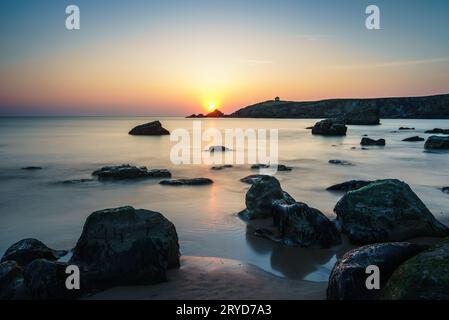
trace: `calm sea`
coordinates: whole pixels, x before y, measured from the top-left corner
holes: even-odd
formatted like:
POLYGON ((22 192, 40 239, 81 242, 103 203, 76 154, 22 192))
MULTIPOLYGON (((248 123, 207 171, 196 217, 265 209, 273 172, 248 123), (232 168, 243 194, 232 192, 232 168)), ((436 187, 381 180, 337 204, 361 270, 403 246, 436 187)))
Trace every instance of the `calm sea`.
MULTIPOLYGON (((34 237, 57 249, 69 249, 75 245, 87 216, 96 210, 127 205, 161 212, 175 224, 180 238, 182 254, 187 255, 221 257, 240 260, 257 266, 279 276, 325 282, 337 257, 347 249, 347 245, 327 250, 288 248, 254 236, 246 230, 246 224, 234 215, 245 207, 245 194, 249 187, 238 180, 255 172, 250 170, 249 165, 243 165, 221 171, 211 171, 209 165, 172 165, 169 156, 173 144, 168 136, 156 137, 137 137, 126 134, 132 127, 154 119, 141 118, 72 117, 68 118, 0 118, 0 255, 13 243, 23 238, 34 237), (91 172, 102 166, 125 163, 146 166, 150 168, 169 168, 174 178, 209 177, 216 182, 211 186, 177 188, 159 185, 157 180, 122 182, 62 184, 65 180, 91 178, 91 172), (27 166, 41 166, 44 170, 26 171, 20 169, 27 166)), ((223 119, 202 119, 202 128, 268 128, 279 128, 279 162, 294 168, 292 172, 281 172, 276 175, 285 190, 297 200, 317 208, 330 217, 334 218, 333 209, 341 195, 324 190, 330 185, 352 179, 398 178, 407 182, 440 221, 449 224, 449 195, 441 192, 441 187, 449 185, 449 152, 433 153, 424 152, 423 143, 401 142, 404 138, 415 135, 427 137, 424 131, 435 127, 449 128, 449 120, 383 120, 381 126, 350 126, 346 137, 329 138, 311 135, 305 128, 312 125, 317 120, 223 119), (364 133, 373 138, 385 138, 388 144, 385 148, 360 149, 359 141, 364 133), (356 166, 341 166, 328 164, 329 159, 351 160, 356 166), (401 126, 416 127, 415 131, 391 133, 401 126)), ((192 120, 179 118, 158 118, 168 130, 183 128, 192 131, 192 120)))

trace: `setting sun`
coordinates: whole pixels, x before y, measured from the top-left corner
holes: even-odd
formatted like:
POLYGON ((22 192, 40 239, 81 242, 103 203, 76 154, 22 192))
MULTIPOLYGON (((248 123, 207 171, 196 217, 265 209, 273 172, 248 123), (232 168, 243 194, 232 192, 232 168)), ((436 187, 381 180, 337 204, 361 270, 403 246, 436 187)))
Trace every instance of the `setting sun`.
POLYGON ((209 104, 208 102, 208 107, 209 111, 214 111, 216 108, 216 104, 214 102, 210 102, 209 104))

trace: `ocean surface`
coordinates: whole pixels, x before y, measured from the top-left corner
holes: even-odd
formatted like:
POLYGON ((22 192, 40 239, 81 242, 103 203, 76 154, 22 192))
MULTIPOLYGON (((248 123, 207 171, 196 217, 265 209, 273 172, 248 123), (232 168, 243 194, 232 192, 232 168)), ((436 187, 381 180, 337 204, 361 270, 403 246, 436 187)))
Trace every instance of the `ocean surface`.
MULTIPOLYGON (((253 236, 236 214, 245 207, 245 194, 250 186, 239 181, 242 177, 259 172, 250 169, 250 164, 240 165, 220 171, 212 171, 209 165, 173 165, 170 160, 170 151, 175 142, 171 142, 169 136, 153 137, 137 137, 126 134, 132 127, 155 119, 147 117, 125 118, 91 117, 69 117, 65 118, 0 118, 0 256, 12 243, 32 236, 57 249, 70 249, 75 245, 87 216, 93 211, 126 205, 159 211, 176 225, 183 255, 220 257, 239 260, 253 264, 278 276, 316 281, 326 281, 336 259, 350 247, 347 243, 328 250, 290 248, 253 236), (103 166, 127 163, 152 168, 168 168, 175 178, 207 177, 216 181, 212 186, 190 187, 159 186, 159 179, 124 182, 91 182, 64 184, 66 180, 91 178, 91 172, 103 166), (27 171, 20 168, 39 165, 43 170, 27 171)), ((397 178, 407 182, 440 221, 449 225, 449 195, 442 192, 441 188, 449 185, 449 152, 424 152, 424 142, 401 142, 405 138, 418 135, 426 138, 425 130, 436 128, 449 128, 449 120, 382 120, 381 126, 349 126, 347 137, 331 137, 313 136, 305 128, 314 124, 317 120, 227 119, 201 119, 203 129, 256 128, 279 129, 279 163, 293 167, 292 172, 280 172, 276 174, 283 188, 297 200, 319 209, 330 218, 334 218, 333 208, 342 194, 325 191, 329 185, 353 179, 368 179, 397 178), (372 138, 386 138, 387 147, 371 147, 363 151, 359 144, 363 134, 367 134, 372 138), (332 158, 353 162, 353 166, 332 165, 327 162, 332 158), (415 127, 414 131, 396 131, 400 126, 415 127)), ((193 119, 173 118, 158 118, 169 131, 182 127, 191 132, 193 119)), ((200 150, 208 148, 205 141, 200 150)))

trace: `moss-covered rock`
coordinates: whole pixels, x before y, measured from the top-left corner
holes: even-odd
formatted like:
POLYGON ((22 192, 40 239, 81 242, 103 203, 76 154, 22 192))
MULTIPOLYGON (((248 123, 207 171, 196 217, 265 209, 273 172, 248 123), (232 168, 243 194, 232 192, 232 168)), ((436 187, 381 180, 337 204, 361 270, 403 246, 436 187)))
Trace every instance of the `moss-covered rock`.
POLYGON ((351 242, 358 244, 367 244, 379 242, 401 241, 420 236, 441 237, 449 235, 449 229, 438 221, 406 183, 393 179, 379 180, 359 189, 346 193, 336 205, 334 209, 343 231, 347 234, 351 242))
POLYGON ((449 300, 449 237, 430 249, 423 252, 403 263, 393 274, 389 280, 382 294, 381 298, 391 300, 449 300))
POLYGON ((249 220, 259 218, 268 218, 272 217, 272 206, 274 201, 279 200, 285 200, 289 204, 294 204, 295 200, 287 193, 283 191, 278 180, 272 176, 261 176, 261 178, 254 183, 248 191, 246 195, 246 209, 238 214, 245 220, 249 220))

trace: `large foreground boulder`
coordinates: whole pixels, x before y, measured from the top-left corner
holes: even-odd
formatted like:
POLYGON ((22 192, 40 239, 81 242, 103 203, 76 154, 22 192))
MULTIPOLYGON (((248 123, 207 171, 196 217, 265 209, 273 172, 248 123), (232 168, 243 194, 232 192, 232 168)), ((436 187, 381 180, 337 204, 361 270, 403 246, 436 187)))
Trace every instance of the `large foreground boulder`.
POLYGON ((245 204, 246 202, 246 209, 238 214, 245 220, 249 220, 259 218, 268 218, 272 217, 272 210, 273 202, 277 200, 285 200, 287 204, 294 204, 296 201, 287 193, 283 191, 278 180, 272 176, 265 175, 253 183, 253 184, 246 194, 245 204))
POLYGON ((23 269, 14 261, 5 261, 0 264, 0 300, 10 300, 18 298, 18 294, 23 286, 23 269))
POLYGON ((430 136, 425 143, 424 148, 430 150, 445 149, 449 149, 449 136, 430 136))
POLYGON ((328 119, 317 122, 312 129, 312 134, 317 135, 339 136, 343 136, 346 135, 347 128, 343 121, 341 121, 334 119, 328 119))
POLYGON ((0 262, 11 260, 17 262, 21 266, 25 266, 34 260, 39 259, 56 260, 65 255, 68 251, 60 250, 56 250, 48 248, 45 244, 38 240, 30 238, 31 239, 24 239, 14 244, 7 249, 0 262))
POLYGON ((340 259, 337 262, 332 270, 329 280, 327 291, 327 300, 368 300, 378 298, 388 279, 400 264, 427 248, 424 246, 403 242, 397 243, 386 243, 369 245, 349 251, 340 259), (369 291, 366 286, 366 280, 369 275, 366 272, 366 268, 371 265, 378 266, 380 273, 380 290, 374 289, 369 291))
POLYGON ((334 223, 330 221, 327 217, 318 210, 310 207, 303 203, 298 202, 293 204, 286 203, 284 199, 273 204, 273 213, 274 225, 279 228, 279 233, 283 243, 290 246, 310 247, 319 248, 327 248, 341 243, 341 237, 334 223))
POLYGON ((169 131, 162 127, 161 123, 158 121, 154 121, 152 122, 151 122, 134 127, 129 133, 131 135, 145 135, 152 136, 169 135, 170 133, 169 131))
POLYGON ((401 241, 416 237, 426 236, 435 237, 443 237, 449 234, 449 229, 438 221, 406 183, 393 179, 376 181, 360 189, 346 193, 336 205, 334 209, 343 231, 347 234, 351 242, 359 244, 394 241, 401 241))
MULTIPOLYGON (((83 291, 74 289, 70 290, 66 287, 66 281, 70 274, 66 274, 67 263, 50 261, 43 259, 38 259, 29 264, 24 271, 24 282, 33 300, 65 300, 74 299, 80 297, 83 291)), ((82 275, 80 280, 84 280, 82 275)))
POLYGON ((151 284, 166 281, 166 272, 167 268, 179 267, 179 249, 178 238, 175 226, 160 213, 142 209, 135 209, 130 206, 103 210, 92 213, 87 219, 81 235, 74 250, 70 264, 81 266, 83 270, 83 277, 86 283, 95 289, 121 285, 140 285, 151 284))
POLYGON ((145 167, 140 167, 132 166, 128 164, 113 166, 107 166, 93 172, 92 175, 97 177, 101 180, 126 180, 148 178, 164 178, 171 177, 171 173, 166 169, 152 169, 150 170, 145 167))
POLYGON ((449 239, 446 239, 430 249, 423 252, 408 260, 395 271, 389 280, 382 294, 382 299, 395 300, 449 300, 449 239))

